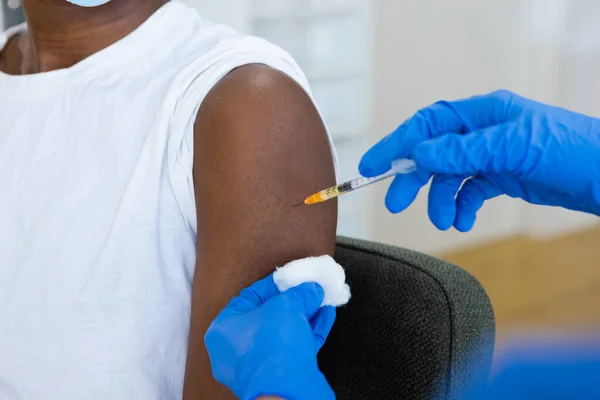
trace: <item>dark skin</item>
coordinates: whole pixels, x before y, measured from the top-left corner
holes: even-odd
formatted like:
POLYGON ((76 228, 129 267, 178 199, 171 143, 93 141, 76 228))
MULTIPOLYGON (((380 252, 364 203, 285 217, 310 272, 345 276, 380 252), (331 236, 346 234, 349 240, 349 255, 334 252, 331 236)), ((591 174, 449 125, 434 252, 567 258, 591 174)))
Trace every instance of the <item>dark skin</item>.
MULTIPOLYGON (((183 400, 234 398, 232 394, 213 379, 203 337, 210 323, 222 308, 243 288, 273 271, 274 267, 298 258, 333 253, 335 244, 337 205, 335 201, 311 207, 293 207, 309 194, 335 183, 332 158, 324 126, 314 106, 302 88, 286 75, 262 65, 248 65, 235 70, 224 78, 211 90, 199 110, 195 125, 194 177, 198 225, 197 262, 193 288, 191 326, 183 400)), ((83 8, 72 5, 63 0, 22 0, 28 23, 28 32, 10 41, 0 56, 0 71, 15 75, 35 73, 70 67, 128 35, 164 4, 166 0, 114 0, 103 6, 92 8, 83 8)))
POLYGON ((319 206, 293 207, 308 195, 335 182, 331 152, 324 127, 311 101, 302 89, 288 77, 265 66, 252 65, 237 69, 220 81, 209 94, 198 113, 195 129, 195 182, 198 219, 198 254, 193 292, 192 321, 186 378, 185 399, 219 399, 234 398, 225 389, 221 389, 212 379, 203 337, 210 323, 222 308, 243 288, 271 273, 274 268, 292 260, 313 255, 334 254, 337 204, 332 201, 319 206))
POLYGON ((138 27, 166 2, 166 0, 118 0, 99 7, 87 8, 75 6, 63 0, 22 0, 28 27, 27 34, 18 39, 27 50, 22 55, 22 66, 14 66, 15 62, 8 61, 21 53, 18 48, 16 40, 12 40, 4 53, 2 64, 12 64, 12 70, 3 72, 18 74, 29 74, 48 71, 70 67, 97 52, 107 47, 126 36, 138 27), (13 71, 17 67, 20 71, 13 71))

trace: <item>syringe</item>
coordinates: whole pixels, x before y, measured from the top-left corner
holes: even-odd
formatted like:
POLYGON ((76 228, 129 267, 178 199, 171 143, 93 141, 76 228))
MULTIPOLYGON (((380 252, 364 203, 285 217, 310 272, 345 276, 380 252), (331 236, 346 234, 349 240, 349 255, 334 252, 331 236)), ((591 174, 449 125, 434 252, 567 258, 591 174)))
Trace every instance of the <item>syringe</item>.
POLYGON ((415 162, 409 159, 400 159, 392 162, 392 168, 384 174, 370 178, 360 177, 332 187, 320 191, 308 197, 304 200, 304 204, 309 205, 325 202, 326 201, 337 197, 343 194, 351 192, 355 190, 398 174, 408 174, 414 172, 417 167, 415 162))

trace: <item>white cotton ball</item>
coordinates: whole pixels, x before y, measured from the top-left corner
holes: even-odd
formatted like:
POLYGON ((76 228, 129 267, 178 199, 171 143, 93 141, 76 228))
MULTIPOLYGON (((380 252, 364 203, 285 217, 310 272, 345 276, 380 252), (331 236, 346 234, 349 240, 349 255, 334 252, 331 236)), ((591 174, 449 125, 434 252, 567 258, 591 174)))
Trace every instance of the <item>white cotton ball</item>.
POLYGON ((277 269, 273 274, 274 281, 281 293, 291 288, 307 282, 314 282, 319 284, 324 290, 324 298, 321 306, 333 306, 337 307, 346 304, 350 298, 350 289, 345 280, 345 271, 332 257, 326 255, 318 257, 310 257, 293 261, 277 269))

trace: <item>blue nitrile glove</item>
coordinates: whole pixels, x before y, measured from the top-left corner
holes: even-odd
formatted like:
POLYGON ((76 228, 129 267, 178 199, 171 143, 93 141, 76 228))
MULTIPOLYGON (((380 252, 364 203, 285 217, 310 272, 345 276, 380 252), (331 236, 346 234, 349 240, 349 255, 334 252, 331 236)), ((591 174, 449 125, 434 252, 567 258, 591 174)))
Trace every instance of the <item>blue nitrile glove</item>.
POLYGON ((536 204, 556 206, 600 215, 600 120, 526 99, 506 91, 498 91, 490 94, 452 102, 441 101, 421 110, 372 148, 364 155, 359 168, 362 174, 369 177, 383 173, 389 169, 392 161, 399 158, 410 157, 420 166, 413 174, 397 176, 391 185, 386 198, 387 209, 395 213, 406 209, 414 200, 420 188, 434 175, 429 194, 429 217, 437 228, 444 230, 453 226, 460 231, 470 231, 476 219, 476 213, 486 200, 504 194, 536 204))
POLYGON ((253 400, 262 395, 273 395, 289 400, 324 400, 335 399, 335 395, 317 365, 317 355, 332 327, 335 319, 335 307, 320 307, 324 294, 322 289, 317 283, 306 283, 280 293, 271 275, 243 290, 238 297, 234 298, 212 323, 204 337, 214 375, 217 381, 227 386, 240 400, 253 400))
POLYGON ((524 344, 513 347, 505 358, 506 360, 494 378, 486 392, 471 398, 477 400, 545 400, 549 399, 560 400, 585 400, 600 399, 600 348, 597 342, 586 346, 581 343, 549 344, 524 344))

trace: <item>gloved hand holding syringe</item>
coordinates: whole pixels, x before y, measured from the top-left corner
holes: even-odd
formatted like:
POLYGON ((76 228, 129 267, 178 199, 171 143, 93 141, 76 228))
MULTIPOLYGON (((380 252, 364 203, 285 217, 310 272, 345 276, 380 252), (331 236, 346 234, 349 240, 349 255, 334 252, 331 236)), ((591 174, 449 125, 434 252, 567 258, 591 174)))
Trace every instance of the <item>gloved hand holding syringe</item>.
POLYGON ((408 174, 414 172, 417 166, 415 162, 409 159, 399 159, 392 162, 392 166, 390 170, 378 176, 368 178, 364 177, 359 177, 341 184, 322 190, 306 198, 303 204, 310 205, 324 202, 368 185, 400 174, 408 174))

